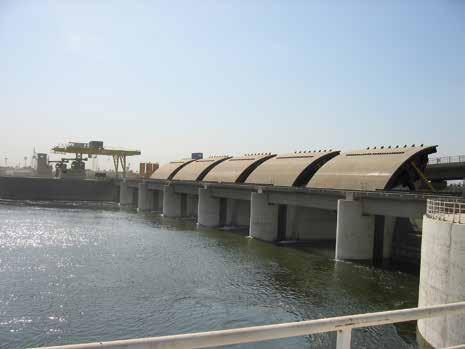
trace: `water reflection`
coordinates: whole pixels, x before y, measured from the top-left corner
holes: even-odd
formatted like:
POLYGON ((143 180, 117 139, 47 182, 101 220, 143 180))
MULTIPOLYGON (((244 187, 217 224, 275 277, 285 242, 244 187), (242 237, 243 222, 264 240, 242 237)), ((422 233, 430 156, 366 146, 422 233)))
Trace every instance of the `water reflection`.
MULTIPOLYGON (((161 335, 275 323, 405 307, 416 306, 418 280, 415 276, 348 263, 336 262, 327 256, 324 248, 315 253, 311 249, 279 246, 246 238, 242 233, 197 228, 194 221, 168 219, 156 214, 139 214, 94 206, 52 207, 9 203, 0 205, 0 348, 13 348, 161 335)), ((385 326, 354 331, 353 344, 362 348, 414 347, 415 327, 411 325, 402 328, 391 326, 385 326)), ((336 344, 334 333, 261 343, 242 347, 282 348, 325 347, 336 344)))

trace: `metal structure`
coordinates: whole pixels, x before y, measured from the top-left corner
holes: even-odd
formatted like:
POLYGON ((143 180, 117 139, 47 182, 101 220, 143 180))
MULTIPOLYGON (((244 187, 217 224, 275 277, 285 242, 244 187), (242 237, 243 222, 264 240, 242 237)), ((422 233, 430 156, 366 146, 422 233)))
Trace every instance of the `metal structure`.
POLYGON ((430 159, 427 167, 426 168, 425 175, 431 180, 437 182, 445 181, 450 180, 465 180, 465 155, 461 155, 459 156, 449 156, 430 159))
POLYGON ((181 160, 175 161, 169 162, 169 163, 162 166, 157 170, 155 171, 151 177, 151 179, 161 179, 170 180, 185 166, 194 161, 196 160, 192 159, 183 159, 181 160))
POLYGON ((465 224, 465 201, 460 200, 446 199, 427 199, 427 206, 426 215, 430 218, 453 223, 465 224))
POLYGON ((458 155, 456 156, 450 156, 438 157, 429 159, 429 164, 439 164, 458 163, 465 163, 465 155, 458 155))
POLYGON ((121 165, 122 174, 124 179, 126 177, 127 165, 127 157, 130 156, 140 155, 142 153, 138 150, 131 150, 108 148, 103 148, 103 142, 97 141, 92 141, 88 143, 81 143, 71 142, 65 145, 60 145, 51 149, 56 153, 65 154, 75 154, 77 160, 83 158, 83 155, 88 155, 88 157, 97 156, 111 156, 113 159, 115 172, 118 177, 120 166, 121 165))
POLYGON ((247 178, 245 183, 252 184, 260 184, 282 186, 301 186, 305 185, 320 167, 329 160, 339 154, 339 151, 325 150, 321 151, 301 151, 288 154, 280 154, 266 161, 255 169, 247 178))
POLYGON ((244 183, 250 173, 267 160, 277 155, 268 153, 267 153, 261 153, 257 154, 247 154, 243 156, 234 157, 222 162, 216 166, 202 179, 207 182, 234 183, 244 183))
POLYGON ((187 165, 182 168, 173 176, 173 180, 196 181, 204 180, 203 179, 208 172, 214 167, 220 163, 230 158, 231 157, 225 156, 213 156, 205 159, 201 159, 191 162, 187 165))
POLYGON ((329 161, 318 170, 306 186, 314 188, 324 188, 358 190, 390 190, 404 187, 415 191, 417 182, 426 180, 423 174, 428 161, 428 155, 436 152, 436 146, 406 146, 401 147, 398 146, 394 147, 367 148, 363 150, 353 151, 342 153, 329 161))
POLYGON ((82 344, 47 347, 49 349, 98 349, 102 348, 115 349, 145 349, 168 348, 200 348, 215 347, 238 344, 249 343, 329 332, 337 332, 337 349, 351 349, 351 333, 352 329, 411 321, 440 316, 447 316, 465 313, 465 302, 459 302, 418 308, 414 308, 380 312, 345 316, 270 325, 240 328, 225 330, 157 337, 113 341, 82 344))

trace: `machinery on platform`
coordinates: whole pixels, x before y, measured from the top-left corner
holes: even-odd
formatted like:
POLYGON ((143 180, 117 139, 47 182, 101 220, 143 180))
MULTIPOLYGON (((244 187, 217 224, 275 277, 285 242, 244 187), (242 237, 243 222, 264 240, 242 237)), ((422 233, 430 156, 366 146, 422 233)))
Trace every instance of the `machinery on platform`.
POLYGON ((85 167, 85 162, 89 159, 81 157, 83 156, 77 153, 76 158, 63 158, 57 161, 50 161, 50 163, 55 163, 55 177, 60 178, 83 178, 86 176, 85 167), (71 160, 71 165, 68 169, 68 164, 71 160))
POLYGON ((90 158, 103 155, 104 156, 112 156, 116 175, 119 176, 120 170, 123 178, 126 178, 127 168, 127 157, 141 154, 140 150, 131 150, 108 148, 104 148, 104 144, 103 141, 91 141, 87 143, 70 142, 67 144, 57 146, 51 149, 56 153, 63 154, 74 154, 76 158, 70 159, 63 159, 55 165, 58 172, 67 176, 78 177, 85 176, 85 162, 90 158), (71 169, 67 169, 67 163, 72 160, 71 169), (88 156, 88 158, 84 158, 84 154, 88 156))

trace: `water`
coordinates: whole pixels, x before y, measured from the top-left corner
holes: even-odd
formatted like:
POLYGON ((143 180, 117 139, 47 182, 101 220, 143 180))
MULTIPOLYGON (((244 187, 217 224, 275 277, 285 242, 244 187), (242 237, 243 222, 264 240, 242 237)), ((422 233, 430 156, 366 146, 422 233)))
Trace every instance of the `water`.
MULTIPOLYGON (((143 215, 103 206, 89 206, 85 204, 35 204, 4 202, 0 204, 0 348, 17 348, 152 336, 250 326, 416 306, 418 277, 408 274, 383 270, 355 264, 333 261, 324 249, 308 250, 277 246, 249 239, 239 233, 197 229, 194 222, 164 219, 157 214, 143 215)), ((352 344, 358 348, 416 348, 414 323, 398 327, 391 325, 353 331, 352 344)), ((335 334, 324 334, 246 345, 241 347, 276 348, 329 347, 335 345, 335 334)))

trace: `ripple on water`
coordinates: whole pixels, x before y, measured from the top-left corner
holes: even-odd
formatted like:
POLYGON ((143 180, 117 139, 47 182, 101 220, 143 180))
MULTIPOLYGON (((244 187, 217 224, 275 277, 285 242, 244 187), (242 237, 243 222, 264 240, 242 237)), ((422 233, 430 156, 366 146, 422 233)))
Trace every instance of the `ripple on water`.
MULTIPOLYGON (((47 203, 37 206, 27 203, 16 203, 0 204, 0 348, 14 348, 173 334, 293 321, 411 306, 416 306, 418 279, 412 275, 375 269, 355 264, 336 262, 323 255, 288 247, 279 247, 248 239, 234 232, 197 229, 192 222, 168 220, 155 215, 139 215, 110 208, 68 204, 63 207, 47 203)), ((354 331, 353 342, 355 346, 367 348, 414 347, 415 327, 411 326, 400 337, 395 326, 382 326, 354 331)), ((248 347, 261 348, 276 348, 327 347, 335 344, 335 334, 323 334, 255 344, 248 347)))

